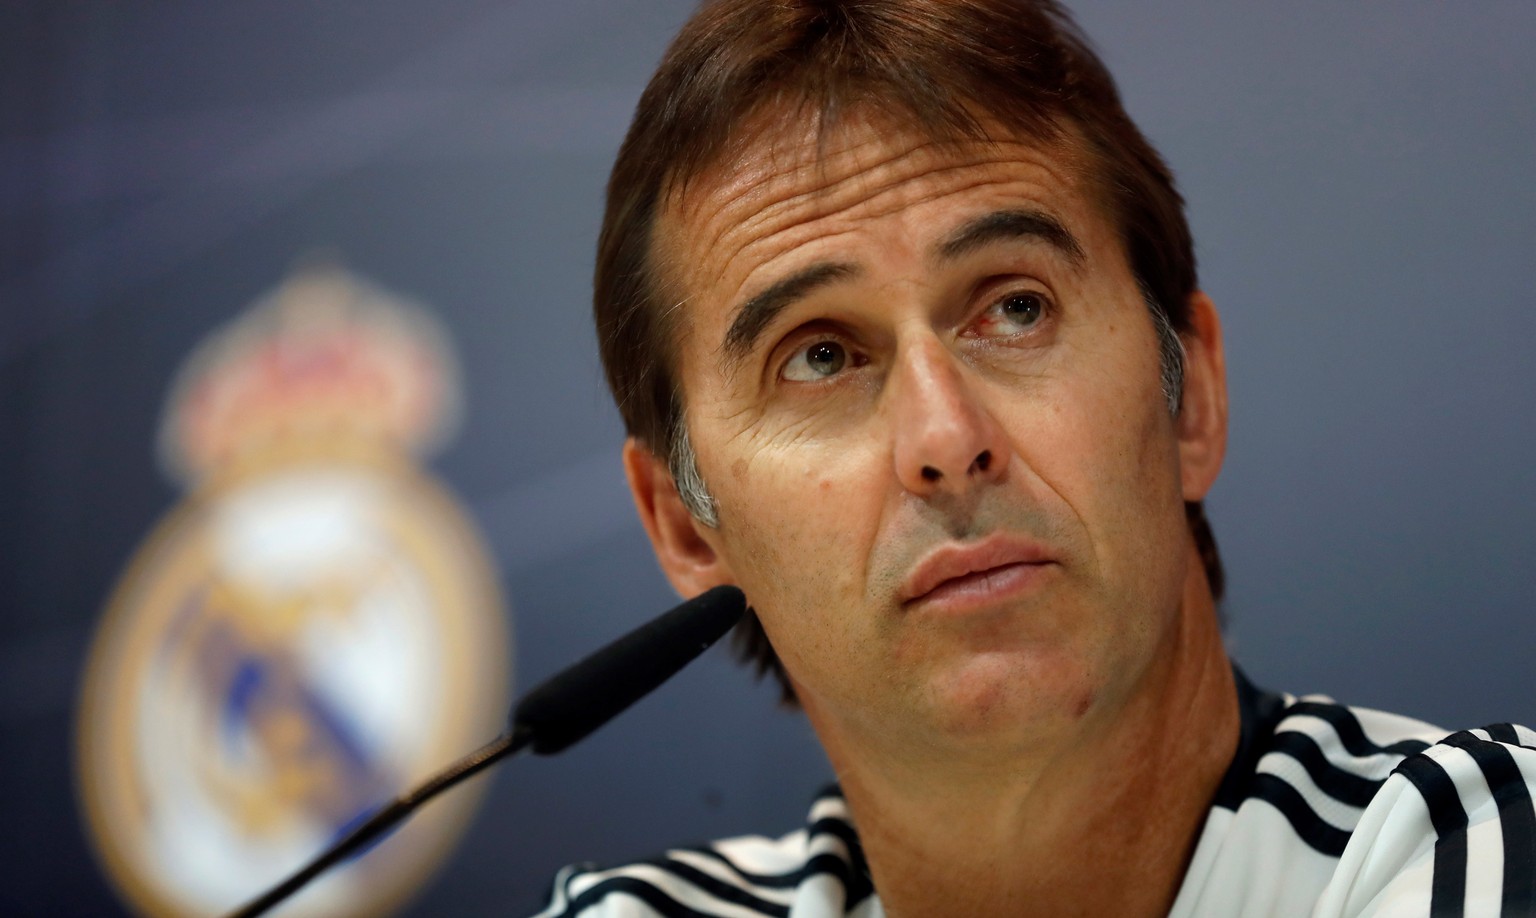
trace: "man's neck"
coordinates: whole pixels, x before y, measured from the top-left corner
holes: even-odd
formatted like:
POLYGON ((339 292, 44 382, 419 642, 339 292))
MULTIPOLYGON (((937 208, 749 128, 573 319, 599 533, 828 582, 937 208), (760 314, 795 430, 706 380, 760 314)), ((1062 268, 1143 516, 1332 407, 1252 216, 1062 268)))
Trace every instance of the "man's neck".
POLYGON ((1164 915, 1174 901, 1212 798, 1235 751, 1240 727, 1234 680, 1221 640, 1213 604, 1203 575, 1187 579, 1180 620, 1168 647, 1121 709, 1081 732, 1070 745, 978 770, 974 762, 952 767, 931 763, 917 770, 868 767, 868 761, 829 740, 822 723, 816 724, 837 770, 886 913, 894 918, 935 915, 1164 915))

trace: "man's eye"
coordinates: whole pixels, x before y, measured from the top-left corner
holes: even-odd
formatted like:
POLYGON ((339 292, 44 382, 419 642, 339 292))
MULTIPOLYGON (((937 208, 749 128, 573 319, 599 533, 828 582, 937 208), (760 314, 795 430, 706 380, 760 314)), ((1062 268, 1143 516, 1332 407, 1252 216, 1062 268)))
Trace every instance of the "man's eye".
POLYGON ((1042 318, 1045 308, 1045 301, 1040 295, 1028 292, 1018 292, 1003 297, 995 306, 1000 318, 1020 329, 1031 327, 1042 318))
POLYGON ((796 352, 781 372, 786 380, 801 382, 811 382, 827 378, 839 372, 848 362, 848 354, 843 345, 835 341, 818 341, 796 352))
POLYGON ((1020 290, 1005 294, 992 302, 969 333, 974 336, 986 338, 1004 338, 1031 331, 1047 319, 1051 306, 1049 299, 1043 294, 1026 290, 1020 290))

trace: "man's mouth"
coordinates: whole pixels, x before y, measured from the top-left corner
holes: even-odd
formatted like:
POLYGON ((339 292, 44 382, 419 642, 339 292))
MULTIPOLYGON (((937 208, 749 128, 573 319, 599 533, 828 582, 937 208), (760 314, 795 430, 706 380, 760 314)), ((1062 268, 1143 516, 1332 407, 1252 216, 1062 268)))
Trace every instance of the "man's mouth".
POLYGON ((953 607, 955 612, 1011 596, 1036 582, 1045 569, 1056 564, 1056 560, 1043 545, 1025 537, 1002 533, 996 533, 976 542, 944 544, 924 556, 903 581, 900 597, 903 608, 910 608, 919 605, 953 607))

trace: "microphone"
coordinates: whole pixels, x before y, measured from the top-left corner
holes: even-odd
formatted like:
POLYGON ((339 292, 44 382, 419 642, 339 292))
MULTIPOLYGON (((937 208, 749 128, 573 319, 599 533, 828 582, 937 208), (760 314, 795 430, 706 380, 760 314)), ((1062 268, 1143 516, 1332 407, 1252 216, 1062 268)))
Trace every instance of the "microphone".
POLYGON ((281 902, 330 866, 363 849, 430 798, 529 745, 536 754, 553 755, 570 747, 669 679, 727 632, 740 619, 746 607, 744 594, 735 586, 719 586, 683 603, 561 671, 528 693, 512 712, 508 731, 388 804, 296 873, 228 917, 254 918, 281 902))
POLYGON ((739 620, 745 609, 745 597, 736 586, 720 586, 682 604, 615 641, 559 673, 528 693, 516 707, 511 719, 512 731, 527 730, 535 754, 554 755, 573 745, 663 683, 713 643, 739 620))

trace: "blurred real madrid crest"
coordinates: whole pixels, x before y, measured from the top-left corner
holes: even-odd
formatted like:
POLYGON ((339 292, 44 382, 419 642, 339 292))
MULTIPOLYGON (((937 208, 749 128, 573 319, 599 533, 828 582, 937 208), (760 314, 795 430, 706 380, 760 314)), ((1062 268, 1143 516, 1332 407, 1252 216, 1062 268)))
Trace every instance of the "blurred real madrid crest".
MULTIPOLYGON (((136 908, 157 915, 209 915, 229 910, 283 877, 378 806, 500 730, 509 683, 507 623, 486 552, 455 502, 417 463, 453 429, 459 401, 457 372, 443 335, 425 312, 338 268, 303 270, 199 347, 172 388, 159 437, 163 461, 191 492, 144 543, 117 587, 93 645, 82 695, 78 739, 79 784, 94 841, 112 878, 136 908)), ((365 856, 321 879, 279 911, 286 915, 379 914, 417 889, 455 841, 479 797, 473 789, 451 795, 365 856)))

